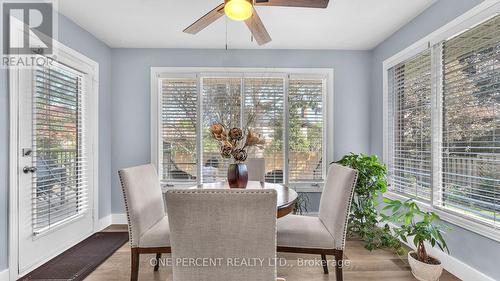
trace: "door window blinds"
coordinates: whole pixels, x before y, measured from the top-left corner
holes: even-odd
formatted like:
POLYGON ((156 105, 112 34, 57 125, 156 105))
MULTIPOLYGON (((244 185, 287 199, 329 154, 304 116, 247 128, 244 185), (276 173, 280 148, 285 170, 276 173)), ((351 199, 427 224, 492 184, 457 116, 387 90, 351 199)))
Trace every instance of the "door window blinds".
POLYGON ((163 148, 160 156, 160 169, 161 179, 167 181, 182 181, 193 182, 196 180, 197 168, 197 156, 196 151, 197 137, 197 105, 198 101, 197 88, 197 79, 184 78, 182 79, 162 79, 160 84, 161 90, 161 135, 160 146, 163 148))
POLYGON ((86 100, 83 84, 83 74, 54 61, 53 66, 34 69, 32 128, 33 142, 33 166, 38 168, 32 179, 33 187, 33 228, 36 234, 74 216, 84 213, 88 210, 88 148, 86 142, 86 130, 85 126, 86 116, 85 100, 86 100))
POLYGON ((389 101, 389 155, 388 159, 390 186, 391 190, 413 197, 426 200, 430 200, 432 168, 431 145, 431 60, 430 51, 427 50, 408 60, 388 69, 389 101))
POLYGON ((500 61, 500 17, 497 16, 457 36, 443 42, 442 47, 443 82, 442 97, 443 118, 442 127, 442 142, 441 193, 437 200, 436 204, 447 209, 498 225, 500 213, 500 61))

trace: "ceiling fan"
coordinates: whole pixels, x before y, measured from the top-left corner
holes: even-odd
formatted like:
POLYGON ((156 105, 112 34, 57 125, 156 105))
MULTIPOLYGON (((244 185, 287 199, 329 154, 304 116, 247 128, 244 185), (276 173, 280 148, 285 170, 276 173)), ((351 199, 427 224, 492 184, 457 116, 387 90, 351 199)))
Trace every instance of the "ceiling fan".
POLYGON ((271 38, 256 11, 254 6, 280 6, 295 7, 318 8, 325 8, 328 6, 329 0, 225 0, 224 3, 219 5, 182 31, 191 34, 195 34, 202 30, 225 14, 230 18, 237 21, 244 21, 259 45, 265 44, 271 41, 271 38))

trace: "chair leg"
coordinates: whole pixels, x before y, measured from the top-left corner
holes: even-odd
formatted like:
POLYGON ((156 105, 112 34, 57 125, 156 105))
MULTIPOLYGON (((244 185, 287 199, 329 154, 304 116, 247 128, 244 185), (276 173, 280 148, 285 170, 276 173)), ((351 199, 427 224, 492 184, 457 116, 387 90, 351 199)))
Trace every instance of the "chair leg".
POLYGON ((336 281, 343 281, 343 251, 339 250, 335 252, 335 269, 336 281))
POLYGON ((157 253, 156 256, 156 265, 154 266, 154 270, 155 272, 159 270, 159 265, 161 257, 161 253, 157 253))
POLYGON ((136 281, 138 280, 139 266, 139 262, 140 258, 139 257, 139 253, 137 249, 132 248, 131 251, 131 275, 130 280, 132 281, 136 281))
POLYGON ((329 274, 328 266, 328 262, 325 254, 321 254, 322 263, 324 271, 324 274, 329 274))

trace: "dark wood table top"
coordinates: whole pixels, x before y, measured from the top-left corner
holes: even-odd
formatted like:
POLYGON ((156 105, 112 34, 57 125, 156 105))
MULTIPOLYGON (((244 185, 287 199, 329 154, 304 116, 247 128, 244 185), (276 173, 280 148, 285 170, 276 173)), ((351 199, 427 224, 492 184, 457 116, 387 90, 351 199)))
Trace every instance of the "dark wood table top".
MULTIPOLYGON (((279 218, 284 216, 292 212, 294 207, 295 202, 297 199, 298 195, 296 191, 292 189, 281 184, 253 181, 249 181, 247 185, 246 189, 273 189, 277 191, 277 217, 279 218)), ((229 189, 229 186, 227 182, 218 182, 214 183, 204 183, 193 187, 193 188, 212 189, 229 189)))

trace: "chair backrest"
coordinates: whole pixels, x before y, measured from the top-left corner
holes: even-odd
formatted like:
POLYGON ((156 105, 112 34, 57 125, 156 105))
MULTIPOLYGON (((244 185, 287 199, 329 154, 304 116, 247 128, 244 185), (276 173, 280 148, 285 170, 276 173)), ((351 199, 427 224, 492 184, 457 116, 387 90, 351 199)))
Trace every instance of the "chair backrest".
POLYGON ((330 233, 334 237, 335 249, 343 250, 345 245, 345 238, 347 229, 346 225, 355 186, 357 179, 357 171, 337 164, 332 164, 329 168, 325 186, 321 196, 319 212, 319 217, 330 233))
POLYGON ((202 174, 203 182, 206 183, 212 183, 217 182, 217 168, 210 166, 203 166, 202 169, 202 174))
POLYGON ((167 192, 166 199, 169 218, 173 263, 173 281, 196 281, 200 280, 209 281, 229 280, 250 281, 268 281, 276 279, 276 267, 273 263, 276 256, 276 207, 277 195, 275 190, 268 189, 258 190, 234 190, 226 189, 194 190, 171 190, 167 192), (241 265, 242 260, 247 261, 264 262, 255 266, 250 264, 241 265), (180 262, 191 259, 200 263, 183 264, 180 262), (205 259, 209 266, 202 266, 201 259, 205 259), (237 265, 236 258, 240 260, 237 265))
POLYGON ((251 181, 255 181, 264 182, 265 180, 265 159, 263 158, 250 158, 246 160, 246 164, 248 169, 248 180, 251 181))
POLYGON ((130 243, 131 247, 138 247, 140 237, 155 224, 165 216, 163 197, 158 175, 153 165, 149 164, 123 169, 118 171, 123 193, 128 222, 129 234, 130 243))

